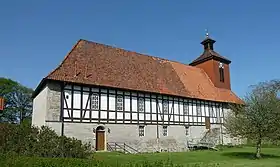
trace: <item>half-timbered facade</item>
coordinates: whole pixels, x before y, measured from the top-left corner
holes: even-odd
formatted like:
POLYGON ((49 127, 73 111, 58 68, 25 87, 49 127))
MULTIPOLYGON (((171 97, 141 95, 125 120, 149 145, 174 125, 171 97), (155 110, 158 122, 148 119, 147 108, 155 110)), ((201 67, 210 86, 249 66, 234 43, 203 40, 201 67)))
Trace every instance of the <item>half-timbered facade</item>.
POLYGON ((41 81, 34 94, 34 103, 32 123, 37 126, 46 125, 51 127, 59 134, 77 138, 90 143, 97 150, 110 150, 110 143, 123 143, 141 152, 166 151, 179 151, 186 150, 189 143, 208 142, 215 144, 224 144, 238 142, 223 132, 223 123, 225 115, 230 111, 228 107, 229 103, 243 103, 230 89, 229 67, 230 61, 216 53, 213 48, 214 41, 208 37, 201 43, 205 46, 203 54, 189 65, 132 52, 121 49, 83 40, 79 40, 59 66, 41 81))

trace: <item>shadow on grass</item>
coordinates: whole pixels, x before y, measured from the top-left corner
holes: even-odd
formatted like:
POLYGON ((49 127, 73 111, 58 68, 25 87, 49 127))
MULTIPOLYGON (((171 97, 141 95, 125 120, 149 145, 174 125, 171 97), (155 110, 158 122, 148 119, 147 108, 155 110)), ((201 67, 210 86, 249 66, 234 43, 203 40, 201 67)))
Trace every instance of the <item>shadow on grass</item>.
MULTIPOLYGON (((221 155, 226 156, 231 158, 246 159, 256 159, 255 157, 255 153, 249 152, 226 152, 228 153, 224 153, 221 155)), ((276 155, 268 154, 261 154, 261 159, 272 158, 280 158, 280 156, 276 155)))

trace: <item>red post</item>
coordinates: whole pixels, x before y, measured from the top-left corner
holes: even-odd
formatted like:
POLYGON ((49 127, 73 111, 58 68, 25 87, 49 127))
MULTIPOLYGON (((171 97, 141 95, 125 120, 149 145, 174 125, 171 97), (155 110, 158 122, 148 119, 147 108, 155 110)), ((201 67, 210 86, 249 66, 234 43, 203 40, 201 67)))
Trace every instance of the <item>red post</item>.
POLYGON ((0 111, 3 111, 4 109, 4 98, 2 97, 0 97, 0 111))

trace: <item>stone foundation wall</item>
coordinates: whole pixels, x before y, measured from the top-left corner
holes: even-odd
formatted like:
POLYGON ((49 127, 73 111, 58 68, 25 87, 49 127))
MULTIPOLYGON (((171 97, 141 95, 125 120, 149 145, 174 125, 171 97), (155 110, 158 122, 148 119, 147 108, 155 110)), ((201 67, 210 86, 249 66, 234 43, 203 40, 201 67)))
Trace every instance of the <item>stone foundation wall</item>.
POLYGON ((106 139, 105 143, 109 142, 124 143, 128 145, 141 152, 160 152, 164 151, 175 152, 185 151, 188 150, 188 143, 195 143, 204 142, 213 143, 213 145, 221 144, 236 143, 240 142, 226 136, 221 133, 219 127, 214 128, 209 131, 203 126, 190 126, 187 134, 184 126, 176 125, 168 126, 168 136, 163 136, 162 130, 162 126, 158 126, 159 136, 157 139, 157 125, 149 125, 145 126, 145 136, 141 137, 139 136, 139 132, 138 125, 118 124, 104 124, 80 123, 64 123, 64 134, 70 137, 74 137, 83 141, 91 143, 92 147, 95 148, 96 142, 96 136, 93 129, 95 129, 99 126, 104 126, 106 139))

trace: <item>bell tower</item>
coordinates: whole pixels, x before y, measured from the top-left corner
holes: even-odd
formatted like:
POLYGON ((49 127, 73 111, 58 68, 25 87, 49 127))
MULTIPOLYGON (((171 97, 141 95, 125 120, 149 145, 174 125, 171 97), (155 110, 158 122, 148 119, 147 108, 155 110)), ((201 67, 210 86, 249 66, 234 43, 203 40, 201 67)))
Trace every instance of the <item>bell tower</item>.
POLYGON ((208 33, 207 31, 206 36, 206 38, 200 43, 204 46, 204 50, 203 53, 199 57, 189 64, 190 66, 194 66, 203 69, 207 74, 215 86, 219 88, 231 89, 230 78, 230 70, 229 66, 231 62, 231 61, 215 52, 214 49, 214 44, 216 41, 210 38, 208 33))

